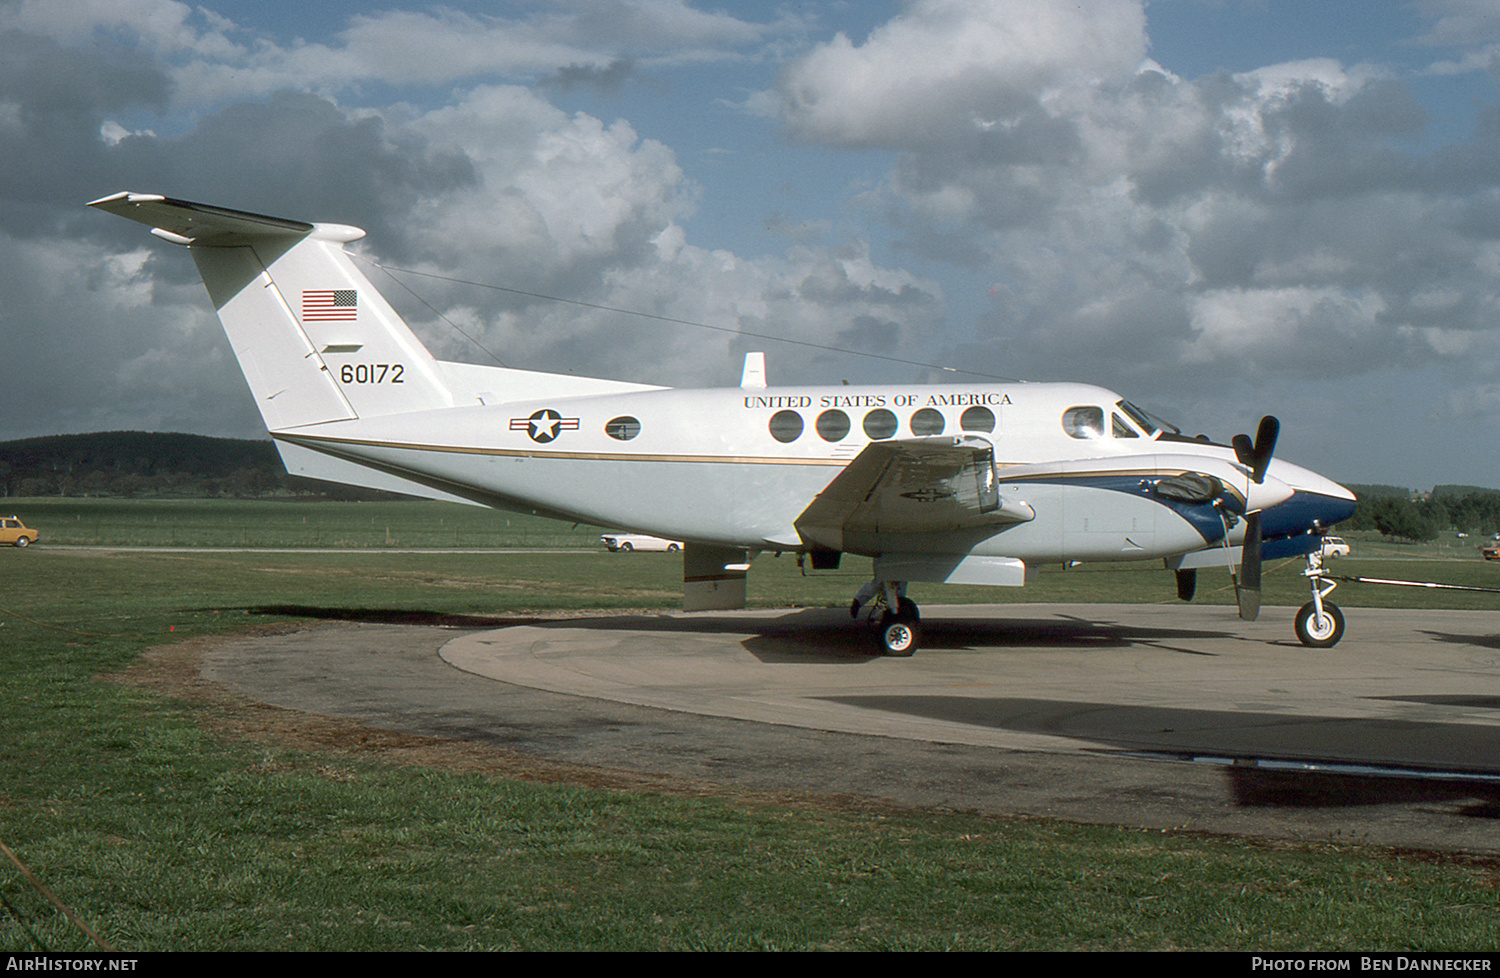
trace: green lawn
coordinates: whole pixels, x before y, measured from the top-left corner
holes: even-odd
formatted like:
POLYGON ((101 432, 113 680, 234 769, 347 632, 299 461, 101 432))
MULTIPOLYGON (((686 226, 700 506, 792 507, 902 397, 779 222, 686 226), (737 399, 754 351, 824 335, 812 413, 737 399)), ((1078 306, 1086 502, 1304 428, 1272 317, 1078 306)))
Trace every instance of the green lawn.
MULTIPOLYGON (((0 548, 0 839, 84 921, 120 950, 655 949, 1490 949, 1500 944, 1494 865, 1336 845, 1291 845, 957 814, 840 810, 587 788, 398 763, 378 756, 295 749, 213 732, 213 707, 108 679, 158 643, 222 634, 360 608, 442 615, 496 615, 584 608, 673 606, 680 598, 680 561, 668 554, 609 555, 595 548, 596 531, 511 520, 520 547, 555 533, 565 553, 386 553, 380 540, 438 520, 438 534, 480 532, 428 504, 176 503, 166 505, 58 501, 53 510, 11 502, 44 540, 26 551, 0 548), (212 553, 185 548, 187 513, 202 524, 301 526, 348 535, 368 520, 378 535, 354 553, 212 553), (172 552, 76 552, 57 547, 67 503, 81 532, 114 541, 128 523, 139 546, 177 543, 172 552), (323 505, 350 507, 322 522, 323 505)), ((1171 575, 1160 569, 1052 569, 1027 590, 938 588, 914 593, 925 605, 978 600, 1147 601, 1175 604, 1171 575)), ((0 948, 88 949, 88 940, 0 858, 0 948)), ((869 571, 867 562, 803 578, 791 558, 765 555, 750 573, 757 604, 843 604, 869 571)), ((1378 554, 1356 542, 1357 554, 1335 570, 1458 582, 1500 580, 1500 565, 1440 550, 1378 554)), ((1492 609, 1500 596, 1349 585, 1338 590, 1340 603, 1435 602, 1492 609)), ((1268 603, 1301 603, 1303 586, 1295 564, 1267 575, 1268 603)), ((442 507, 495 522, 505 515, 442 507)))

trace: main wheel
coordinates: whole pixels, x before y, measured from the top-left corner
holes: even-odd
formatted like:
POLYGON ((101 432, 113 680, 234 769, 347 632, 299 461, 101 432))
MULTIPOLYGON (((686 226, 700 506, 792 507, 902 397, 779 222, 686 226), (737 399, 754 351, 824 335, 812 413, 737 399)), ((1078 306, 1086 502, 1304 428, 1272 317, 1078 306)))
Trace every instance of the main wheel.
POLYGON ((1330 602, 1324 601, 1322 605, 1323 613, 1318 615, 1316 605, 1311 601, 1300 609, 1295 617, 1294 628, 1299 639, 1304 645, 1315 648, 1329 648, 1338 643, 1342 637, 1345 625, 1344 618, 1340 609, 1330 602))
POLYGON ((22 549, 30 544, 29 538, 23 535, 21 536, 15 541, 14 546, 22 549))
POLYGON ((619 549, 624 552, 632 552, 634 548, 632 544, 628 541, 621 544, 620 545, 619 549))
POLYGON ((919 627, 915 621, 902 617, 893 617, 886 620, 881 626, 881 638, 882 650, 885 655, 896 657, 910 657, 915 652, 920 640, 919 627))

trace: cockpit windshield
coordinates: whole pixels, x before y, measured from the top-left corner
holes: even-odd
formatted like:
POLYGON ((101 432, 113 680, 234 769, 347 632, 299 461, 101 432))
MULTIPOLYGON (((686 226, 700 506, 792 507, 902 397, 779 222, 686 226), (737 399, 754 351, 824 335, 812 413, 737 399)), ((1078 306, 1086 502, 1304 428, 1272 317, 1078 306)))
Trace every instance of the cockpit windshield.
POLYGON ((1178 427, 1153 415, 1126 401, 1122 400, 1115 405, 1149 436, 1154 438, 1161 434, 1180 436, 1181 432, 1178 427))

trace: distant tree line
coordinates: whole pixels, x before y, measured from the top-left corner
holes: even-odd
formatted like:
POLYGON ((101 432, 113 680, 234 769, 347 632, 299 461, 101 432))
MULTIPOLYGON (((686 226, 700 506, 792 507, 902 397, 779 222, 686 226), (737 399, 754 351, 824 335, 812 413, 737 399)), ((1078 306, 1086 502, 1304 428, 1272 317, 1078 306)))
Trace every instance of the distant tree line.
POLYGON ((0 496, 139 497, 260 497, 280 495, 314 495, 345 499, 392 498, 391 494, 353 488, 288 475, 273 444, 267 440, 232 439, 173 433, 107 432, 49 436, 0 443, 0 496))
POLYGON ((1473 486, 1437 486, 1430 493, 1418 494, 1406 489, 1388 486, 1350 486, 1360 499, 1354 517, 1340 525, 1340 530, 1375 530, 1392 539, 1422 542, 1433 540, 1445 533, 1462 533, 1479 536, 1490 536, 1500 532, 1500 491, 1473 486))
MULTIPOLYGON (((396 498, 392 495, 287 475, 274 445, 268 440, 231 439, 174 433, 106 432, 42 437, 0 443, 0 493, 5 496, 182 497, 258 497, 289 495, 352 499, 396 498)), ((1500 532, 1500 490, 1467 486, 1439 486, 1426 495, 1386 484, 1350 486, 1360 500, 1354 516, 1340 525, 1338 530, 1374 530, 1393 539, 1424 542, 1450 531, 1487 536, 1500 532)))

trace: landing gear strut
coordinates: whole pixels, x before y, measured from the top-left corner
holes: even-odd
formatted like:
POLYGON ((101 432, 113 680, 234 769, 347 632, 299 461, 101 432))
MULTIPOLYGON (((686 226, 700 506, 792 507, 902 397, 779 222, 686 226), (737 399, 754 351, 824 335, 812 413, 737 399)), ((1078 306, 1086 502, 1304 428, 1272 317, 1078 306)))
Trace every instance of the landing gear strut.
POLYGON ((1307 554, 1307 567, 1303 574, 1309 581, 1312 591, 1312 599, 1299 610, 1295 618, 1294 627, 1298 638, 1304 645, 1315 648, 1330 648, 1339 642, 1342 637, 1345 625, 1342 613, 1338 606, 1324 599, 1337 587, 1337 583, 1328 577, 1324 571, 1321 550, 1307 554))

